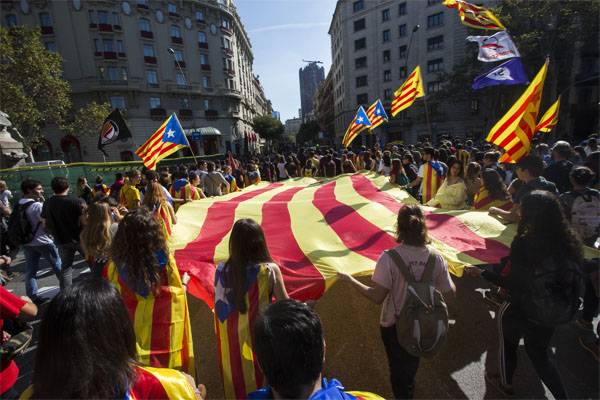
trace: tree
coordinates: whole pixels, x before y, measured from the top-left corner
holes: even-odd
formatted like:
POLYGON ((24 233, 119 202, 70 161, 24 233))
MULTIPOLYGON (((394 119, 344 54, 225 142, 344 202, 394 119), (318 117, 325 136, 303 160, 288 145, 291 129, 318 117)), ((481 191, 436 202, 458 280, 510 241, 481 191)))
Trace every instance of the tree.
POLYGON ((65 130, 69 133, 76 136, 97 136, 105 119, 111 111, 111 105, 107 103, 99 104, 93 101, 77 111, 73 120, 65 126, 65 130))
POLYGON ((319 124, 315 121, 309 121, 300 125, 299 131, 296 137, 296 143, 300 144, 305 143, 310 141, 315 142, 318 138, 318 134, 320 130, 319 124))
POLYGON ((47 51, 40 41, 40 35, 38 30, 30 30, 18 25, 18 27, 0 28, 0 103, 3 111, 8 114, 15 127, 23 136, 27 147, 41 136, 41 129, 49 124, 63 125, 66 116, 71 106, 70 93, 70 86, 62 77, 61 57, 57 54, 47 51))
POLYGON ((265 115, 263 116, 259 116, 254 118, 253 123, 253 129, 263 138, 271 140, 279 140, 284 131, 284 127, 282 123, 278 120, 270 116, 265 115))

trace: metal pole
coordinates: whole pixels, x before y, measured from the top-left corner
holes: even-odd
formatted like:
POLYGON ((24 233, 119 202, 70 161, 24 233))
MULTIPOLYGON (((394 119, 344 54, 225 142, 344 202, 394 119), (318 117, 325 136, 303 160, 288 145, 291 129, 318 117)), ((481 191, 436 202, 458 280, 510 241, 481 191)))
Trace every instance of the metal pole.
POLYGON ((409 43, 407 48, 407 52, 405 60, 404 67, 406 68, 408 63, 410 52, 411 47, 413 38, 413 34, 419 30, 420 28, 420 24, 418 24, 414 26, 411 32, 409 39, 409 43))
POLYGON ((425 109, 426 121, 429 135, 432 141, 432 145, 436 145, 434 143, 434 139, 432 133, 430 120, 429 116, 429 112, 426 99, 426 96, 423 96, 423 100, 425 109))

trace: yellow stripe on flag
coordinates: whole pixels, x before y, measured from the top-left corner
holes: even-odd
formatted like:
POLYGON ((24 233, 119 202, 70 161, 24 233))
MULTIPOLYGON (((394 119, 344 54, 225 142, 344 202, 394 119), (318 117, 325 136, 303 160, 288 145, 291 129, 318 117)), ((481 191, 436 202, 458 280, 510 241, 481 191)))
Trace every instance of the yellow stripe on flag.
POLYGON ((559 96, 556 102, 552 105, 549 108, 546 112, 542 117, 535 130, 541 132, 545 133, 549 133, 554 127, 558 122, 559 111, 560 107, 560 103, 561 97, 559 96))

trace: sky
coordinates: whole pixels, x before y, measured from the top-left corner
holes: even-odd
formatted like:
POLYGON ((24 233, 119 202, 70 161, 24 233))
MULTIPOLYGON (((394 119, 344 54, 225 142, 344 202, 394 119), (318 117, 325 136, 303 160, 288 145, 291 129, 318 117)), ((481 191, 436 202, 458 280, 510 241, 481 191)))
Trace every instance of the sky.
POLYGON ((297 118, 300 105, 299 81, 298 70, 305 65, 302 60, 322 60, 326 76, 331 64, 330 38, 328 34, 329 25, 335 8, 336 0, 234 0, 236 7, 251 41, 254 58, 253 73, 259 76, 267 97, 272 101, 273 109, 281 113, 281 121, 292 118, 297 118))

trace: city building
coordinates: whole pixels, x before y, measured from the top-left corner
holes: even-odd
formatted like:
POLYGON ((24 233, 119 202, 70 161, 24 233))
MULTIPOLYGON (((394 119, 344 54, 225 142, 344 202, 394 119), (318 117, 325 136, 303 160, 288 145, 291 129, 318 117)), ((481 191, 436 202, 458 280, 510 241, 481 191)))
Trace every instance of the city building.
MULTIPOLYGON (((110 161, 134 159, 134 150, 151 135, 169 115, 175 112, 188 136, 193 151, 196 155, 223 153, 229 149, 238 154, 250 150, 257 150, 262 140, 253 134, 251 124, 254 117, 271 113, 271 104, 267 99, 257 76, 252 73, 253 55, 248 36, 232 0, 65 0, 61 1, 10 0, 1 2, 3 26, 20 25, 40 28, 43 42, 47 49, 59 53, 63 60, 64 77, 71 85, 74 105, 80 107, 92 101, 107 102, 123 111, 133 135, 133 140, 106 146, 110 161)), ((66 136, 57 128, 48 128, 43 144, 34 150, 36 160, 63 158, 66 162, 102 160, 102 155, 96 148, 97 138, 66 136)), ((178 155, 189 155, 187 148, 178 155)))
POLYGON ((304 121, 311 117, 308 115, 314 110, 314 96, 320 83, 324 80, 324 68, 319 66, 320 61, 310 61, 307 66, 299 69, 299 77, 301 101, 300 118, 304 121))
POLYGON ((316 119, 319 125, 321 131, 325 135, 324 139, 330 140, 333 144, 335 137, 335 116, 333 92, 333 76, 331 68, 325 80, 320 84, 315 95, 314 103, 316 119))
POLYGON ((284 128, 284 139, 292 143, 296 143, 296 136, 298 133, 302 124, 302 118, 292 118, 294 119, 289 119, 285 121, 284 128))
POLYGON ((280 112, 276 111, 273 111, 271 116, 275 119, 279 121, 281 120, 281 117, 280 112))

